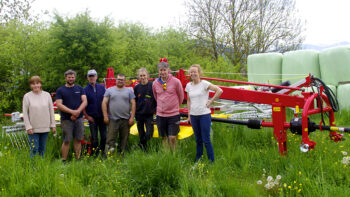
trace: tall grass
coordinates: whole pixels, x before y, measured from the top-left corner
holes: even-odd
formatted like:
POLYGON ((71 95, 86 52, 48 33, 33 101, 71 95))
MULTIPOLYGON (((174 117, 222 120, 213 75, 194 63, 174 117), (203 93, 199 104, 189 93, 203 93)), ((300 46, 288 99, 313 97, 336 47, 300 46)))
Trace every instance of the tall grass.
MULTIPOLYGON (((159 139, 152 139, 147 153, 140 150, 137 146, 138 137, 130 136, 129 145, 129 151, 122 157, 116 153, 105 159, 84 156, 81 161, 76 161, 71 154, 69 163, 63 164, 60 159, 60 151, 61 139, 50 134, 44 159, 37 157, 29 159, 28 150, 20 150, 13 148, 8 138, 0 138, 0 196, 350 196, 350 166, 342 164, 343 151, 350 152, 349 140, 335 143, 330 140, 326 131, 310 133, 310 139, 317 143, 316 148, 306 153, 300 152, 299 147, 302 137, 288 132, 288 156, 280 156, 278 152, 278 145, 274 138, 272 129, 252 130, 244 127, 220 123, 213 123, 213 143, 215 155, 215 161, 212 165, 205 156, 200 163, 195 164, 195 147, 194 136, 179 142, 175 153, 163 150, 159 139), (281 175, 280 184, 271 189, 265 189, 267 175, 275 177, 281 175), (262 180, 262 184, 257 184, 258 180, 262 180)), ((337 123, 346 126, 350 113, 337 114, 337 123)), ((350 138, 349 133, 344 136, 350 138)))

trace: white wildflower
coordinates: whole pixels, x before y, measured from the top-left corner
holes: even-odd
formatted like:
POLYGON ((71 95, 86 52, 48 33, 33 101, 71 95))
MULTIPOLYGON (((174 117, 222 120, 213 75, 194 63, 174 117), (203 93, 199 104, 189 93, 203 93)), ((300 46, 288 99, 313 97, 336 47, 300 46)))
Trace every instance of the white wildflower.
POLYGON ((276 178, 276 180, 281 180, 282 176, 281 178, 281 175, 277 175, 276 178))
POLYGON ((273 182, 275 186, 276 185, 279 185, 279 181, 281 180, 277 179, 273 182))
POLYGON ((350 158, 348 157, 343 157, 342 164, 347 165, 349 164, 349 160, 350 158))
POLYGON ((266 172, 265 168, 263 168, 263 172, 265 175, 266 172))
POLYGON ((261 185, 262 183, 261 179, 260 181, 259 179, 257 182, 258 185, 261 185))
POLYGON ((266 183, 264 187, 269 190, 273 188, 274 187, 274 183, 267 183, 267 185, 266 183))
POLYGON ((347 152, 343 151, 342 153, 345 157, 347 154, 347 152))
POLYGON ((273 181, 273 177, 272 176, 268 176, 267 179, 267 180, 269 183, 273 181))
POLYGON ((61 176, 63 179, 64 175, 65 174, 60 174, 60 178, 61 176))
POLYGON ((4 156, 3 155, 2 151, 1 153, 0 151, 0 157, 4 156))

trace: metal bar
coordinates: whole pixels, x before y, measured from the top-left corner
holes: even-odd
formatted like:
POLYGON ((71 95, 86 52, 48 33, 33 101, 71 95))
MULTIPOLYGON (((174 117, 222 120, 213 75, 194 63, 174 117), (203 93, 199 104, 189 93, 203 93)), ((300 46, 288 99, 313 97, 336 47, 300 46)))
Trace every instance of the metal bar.
MULTIPOLYGON (((230 80, 214 78, 204 77, 199 77, 202 79, 217 81, 233 83, 239 84, 252 85, 268 87, 272 87, 282 89, 299 90, 301 89, 298 87, 283 86, 277 85, 264 84, 260 83, 246 82, 242 81, 230 80)), ((191 77, 188 75, 186 75, 186 77, 191 77)))

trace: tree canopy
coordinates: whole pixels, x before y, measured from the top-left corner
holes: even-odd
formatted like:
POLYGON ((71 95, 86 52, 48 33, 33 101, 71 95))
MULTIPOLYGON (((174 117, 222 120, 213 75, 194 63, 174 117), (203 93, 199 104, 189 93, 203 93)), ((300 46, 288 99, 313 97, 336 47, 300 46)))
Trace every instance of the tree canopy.
MULTIPOLYGON (((98 71, 100 83, 106 74, 107 67, 113 67, 117 73, 122 73, 132 78, 136 76, 136 70, 145 66, 154 77, 158 76, 156 66, 160 58, 167 57, 172 70, 187 68, 192 64, 200 64, 206 72, 244 72, 246 58, 250 54, 271 51, 284 51, 298 48, 302 40, 300 33, 302 29, 302 24, 295 13, 294 0, 261 0, 257 1, 243 0, 231 0, 227 1, 213 0, 187 0, 188 16, 187 26, 180 28, 164 28, 156 30, 139 23, 127 23, 123 22, 115 24, 107 17, 101 20, 93 19, 88 10, 73 17, 66 17, 56 13, 51 23, 39 22, 37 17, 29 16, 32 0, 0 0, 0 63, 1 67, 0 92, 0 112, 7 112, 20 111, 23 95, 30 90, 28 80, 32 75, 39 75, 43 81, 43 90, 50 92, 55 92, 57 88, 65 83, 64 72, 69 69, 74 69, 77 73, 76 83, 82 86, 87 85, 86 74, 90 68, 98 71)), ((241 75, 226 76, 225 78, 244 80, 241 75)), ((206 74, 212 76, 216 74, 206 74)))

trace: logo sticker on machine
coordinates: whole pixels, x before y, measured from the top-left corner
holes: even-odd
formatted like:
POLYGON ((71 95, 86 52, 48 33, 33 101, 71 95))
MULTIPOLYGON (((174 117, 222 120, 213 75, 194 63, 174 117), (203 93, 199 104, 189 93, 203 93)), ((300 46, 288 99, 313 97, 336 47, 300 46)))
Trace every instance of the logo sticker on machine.
POLYGON ((282 111, 281 110, 281 108, 279 107, 273 107, 273 111, 278 112, 282 111))

